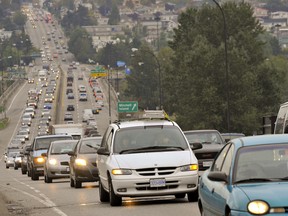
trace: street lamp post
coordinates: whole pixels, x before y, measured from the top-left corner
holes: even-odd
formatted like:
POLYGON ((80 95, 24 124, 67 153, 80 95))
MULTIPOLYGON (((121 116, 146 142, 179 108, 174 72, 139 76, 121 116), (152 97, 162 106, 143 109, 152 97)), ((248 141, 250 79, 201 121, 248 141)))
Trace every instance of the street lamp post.
POLYGON ((220 10, 223 18, 223 22, 224 40, 225 58, 225 64, 226 82, 227 90, 226 94, 227 105, 226 109, 227 119, 227 132, 230 132, 230 90, 229 75, 228 60, 228 56, 227 39, 227 27, 225 15, 223 9, 219 3, 215 0, 212 1, 217 5, 217 6, 220 10))
MULTIPOLYGON (((156 55, 152 52, 150 52, 146 50, 142 50, 142 51, 147 53, 153 56, 154 59, 156 60, 158 69, 158 75, 159 91, 159 109, 160 109, 164 108, 162 106, 162 90, 161 75, 161 66, 159 61, 156 55)), ((139 50, 136 48, 132 48, 132 52, 135 52, 139 50)))

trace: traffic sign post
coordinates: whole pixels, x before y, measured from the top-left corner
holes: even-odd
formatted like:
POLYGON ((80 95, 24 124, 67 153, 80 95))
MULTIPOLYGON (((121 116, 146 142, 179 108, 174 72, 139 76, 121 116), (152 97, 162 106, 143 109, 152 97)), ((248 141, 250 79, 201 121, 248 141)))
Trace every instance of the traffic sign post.
POLYGON ((118 102, 118 110, 119 114, 121 112, 138 112, 138 102, 136 101, 126 101, 122 102, 118 102))

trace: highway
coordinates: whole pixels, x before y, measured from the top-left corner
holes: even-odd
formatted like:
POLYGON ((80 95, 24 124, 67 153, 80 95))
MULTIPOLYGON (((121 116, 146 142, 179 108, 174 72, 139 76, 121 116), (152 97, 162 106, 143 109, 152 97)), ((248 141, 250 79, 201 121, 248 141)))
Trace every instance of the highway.
MULTIPOLYGON (((33 181, 26 175, 22 175, 20 170, 15 170, 12 168, 6 169, 3 155, 0 160, 0 192, 10 203, 6 205, 12 215, 47 216, 79 216, 83 215, 87 216, 104 215, 109 216, 116 215, 120 216, 124 215, 131 216, 160 215, 170 216, 181 215, 185 216, 192 215, 196 216, 200 215, 197 204, 188 202, 187 198, 181 199, 177 199, 173 196, 137 198, 132 199, 125 198, 121 207, 111 207, 109 203, 101 203, 99 199, 98 183, 83 183, 83 187, 79 189, 70 188, 69 179, 59 179, 50 184, 44 183, 44 177, 40 177, 40 181, 33 181)), ((64 123, 64 115, 68 104, 72 104, 76 107, 73 112, 73 123, 82 123, 82 113, 84 109, 95 107, 96 102, 88 82, 90 69, 92 69, 93 65, 80 65, 73 69, 74 81, 72 87, 75 99, 68 99, 66 94, 67 84, 66 79, 69 65, 74 61, 72 54, 68 53, 60 54, 50 62, 55 70, 59 70, 59 79, 57 79, 57 84, 55 98, 52 104, 52 123, 64 123), (88 101, 79 101, 78 85, 85 85, 88 95, 88 101), (78 80, 78 74, 83 75, 83 80, 78 80), (67 61, 61 61, 64 56, 67 61)), ((29 89, 38 87, 42 84, 37 81, 33 84, 30 84, 26 81, 9 100, 7 106, 7 115, 10 120, 9 126, 4 130, 0 131, 0 150, 2 155, 21 124, 21 116, 25 107, 29 89)), ((63 32, 59 26, 43 22, 45 21, 35 21, 36 29, 29 20, 27 23, 26 32, 30 35, 33 45, 39 49, 44 48, 52 54, 58 52, 54 40, 47 41, 47 33, 55 30, 56 40, 62 40, 67 47, 63 32), (58 39, 60 34, 63 39, 58 39)), ((109 123, 109 110, 108 97, 109 93, 106 78, 100 78, 99 84, 103 91, 104 95, 104 106, 98 115, 94 115, 98 126, 98 131, 102 136, 109 123)), ((44 105, 45 93, 46 88, 42 87, 43 91, 39 101, 36 116, 32 122, 30 137, 30 141, 37 135, 40 116, 44 105)), ((42 67, 43 63, 43 59, 39 58, 35 60, 35 67, 25 67, 29 76, 38 79, 38 72, 42 67)), ((117 120, 117 113, 115 97, 112 97, 111 108, 111 121, 117 120)), ((48 80, 49 82, 56 74, 50 73, 48 80)), ((36 9, 33 13, 37 13, 36 9)))

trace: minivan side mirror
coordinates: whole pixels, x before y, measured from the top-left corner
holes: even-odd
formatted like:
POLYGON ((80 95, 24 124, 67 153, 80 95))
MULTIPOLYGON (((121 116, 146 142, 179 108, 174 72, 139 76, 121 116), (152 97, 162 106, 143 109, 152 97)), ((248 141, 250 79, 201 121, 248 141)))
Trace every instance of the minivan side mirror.
POLYGON ((110 153, 105 147, 101 147, 97 150, 97 154, 102 155, 109 155, 110 153))
POLYGON ((69 156, 74 156, 75 155, 73 151, 71 151, 67 153, 69 156))

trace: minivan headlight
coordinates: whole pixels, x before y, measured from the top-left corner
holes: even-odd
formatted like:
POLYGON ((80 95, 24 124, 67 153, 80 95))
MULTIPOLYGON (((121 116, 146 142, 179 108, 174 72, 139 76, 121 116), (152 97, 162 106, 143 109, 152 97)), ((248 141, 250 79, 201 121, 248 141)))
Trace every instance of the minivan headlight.
POLYGON ((132 170, 128 169, 113 169, 112 172, 113 175, 131 175, 132 174, 132 170))
POLYGON ((198 169, 198 164, 189 164, 191 165, 187 165, 180 167, 180 169, 182 172, 189 171, 197 171, 198 169))

